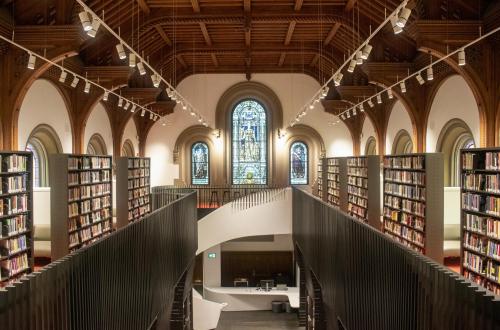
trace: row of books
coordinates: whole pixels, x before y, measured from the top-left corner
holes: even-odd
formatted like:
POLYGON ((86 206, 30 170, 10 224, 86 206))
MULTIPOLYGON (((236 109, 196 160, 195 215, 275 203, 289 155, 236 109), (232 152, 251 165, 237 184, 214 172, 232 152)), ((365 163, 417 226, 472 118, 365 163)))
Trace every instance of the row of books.
POLYGON ((329 181, 333 181, 338 182, 340 177, 339 174, 335 174, 329 173, 327 175, 327 180, 329 181))
POLYGON ((109 170, 105 170, 101 171, 84 172, 74 173, 68 173, 68 185, 70 186, 74 185, 83 184, 96 183, 109 182, 111 177, 109 170))
POLYGON ((0 178, 0 187, 1 189, 0 194, 9 194, 13 193, 26 192, 28 188, 27 180, 27 176, 25 175, 19 175, 15 176, 11 176, 2 178, 0 178))
POLYGON ((425 185, 425 172, 417 172, 403 171, 384 169, 384 176, 386 181, 405 183, 410 184, 414 184, 425 185))
POLYGON ((364 167, 348 167, 348 175, 355 176, 365 177, 365 179, 368 175, 368 168, 364 167))
POLYGON ((15 215, 24 212, 28 211, 28 197, 25 193, 20 195, 16 195, 0 199, 0 216, 15 215))
POLYGON ((140 188, 129 190, 128 193, 128 199, 131 200, 135 198, 137 198, 149 195, 149 188, 147 187, 142 187, 144 188, 140 188))
POLYGON ((149 204, 150 200, 149 196, 144 196, 146 197, 141 197, 128 201, 128 208, 129 210, 137 207, 142 206, 146 204, 149 204))
POLYGON ((92 223, 96 223, 111 218, 111 213, 109 208, 105 208, 100 210, 86 214, 75 217, 69 218, 68 223, 68 231, 74 231, 78 229, 86 227, 92 223))
POLYGON ((425 164, 425 156, 418 156, 396 157, 384 157, 384 167, 386 168, 417 169, 423 169, 425 164))
POLYGON ((145 177, 150 176, 150 169, 148 168, 141 168, 139 169, 129 169, 128 172, 128 178, 134 178, 145 177))
POLYGON ((350 185, 354 185, 360 187, 367 188, 368 186, 368 179, 366 178, 358 177, 348 176, 348 184, 350 185))
POLYGON ((13 277, 21 273, 29 268, 28 256, 27 253, 23 253, 7 260, 0 262, 0 271, 2 279, 8 279, 9 277, 13 277))
POLYGON ((111 220, 105 221, 91 226, 76 232, 70 233, 69 238, 69 247, 73 252, 74 250, 72 249, 85 243, 90 243, 94 241, 93 239, 97 239, 104 233, 109 233, 111 229, 111 220))
POLYGON ((146 178, 129 179, 128 182, 128 189, 138 188, 150 185, 150 181, 149 177, 144 177, 146 178))
POLYGON ((328 187, 327 191, 328 195, 337 196, 337 198, 340 194, 339 190, 337 189, 332 188, 328 187))
POLYGON ((368 204, 368 200, 366 198, 362 198, 355 195, 349 194, 348 199, 349 203, 351 203, 362 207, 367 208, 368 204))
POLYGON ((111 199, 109 195, 107 196, 99 197, 87 200, 76 202, 72 202, 68 204, 68 216, 71 217, 77 216, 81 214, 87 213, 93 211, 100 210, 101 208, 105 208, 110 207, 111 203, 111 199))
POLYGON ((23 250, 27 249, 27 239, 26 235, 21 235, 16 237, 5 240, 0 240, 0 257, 8 257, 23 250))
POLYGON ((486 278, 475 273, 467 270, 468 269, 464 269, 463 272, 463 276, 468 279, 472 282, 487 288, 489 290, 497 295, 500 295, 500 286, 491 282, 486 280, 486 278))
POLYGON ((327 169, 327 173, 332 174, 338 174, 340 170, 341 169, 337 166, 328 166, 327 169))
POLYGON ((367 198, 368 198, 368 190, 364 188, 359 187, 350 185, 348 185, 348 194, 356 195, 360 197, 367 198))
POLYGON ((500 152, 486 152, 485 159, 485 169, 488 170, 499 170, 500 168, 500 152))
POLYGON ((339 166, 340 162, 341 161, 337 158, 328 158, 327 161, 327 165, 330 166, 339 166))
POLYGON ((387 221, 384 224, 385 233, 397 241, 403 244, 420 253, 424 254, 424 236, 420 232, 413 230, 394 222, 387 221))
POLYGON ((337 190, 337 195, 335 195, 332 193, 327 195, 327 202, 333 205, 338 205, 340 204, 340 200, 338 196, 338 192, 337 190))
POLYGON ((354 204, 349 203, 348 206, 348 212, 351 216, 355 216, 354 217, 364 221, 366 218, 366 214, 367 210, 366 207, 362 207, 354 204))
POLYGON ((68 188, 68 200, 71 201, 88 198, 101 196, 106 195, 111 193, 111 183, 101 183, 103 184, 88 185, 68 188))
POLYGON ((146 167, 147 169, 150 165, 150 159, 144 158, 132 158, 128 159, 128 167, 131 168, 141 168, 146 167))
POLYGON ((149 213, 150 211, 150 206, 151 205, 147 204, 146 205, 136 208, 133 209, 128 212, 128 220, 131 221, 135 220, 149 213))
POLYGON ((0 157, 2 166, 2 172, 26 172, 27 170, 27 165, 28 157, 26 156, 13 154, 13 155, 2 156, 0 157))
POLYGON ((488 217, 479 216, 474 214, 464 213, 464 226, 466 230, 477 233, 487 236, 491 238, 500 239, 500 220, 495 219, 488 217))
POLYGON ((350 166, 363 167, 367 167, 368 163, 368 159, 363 157, 353 157, 347 159, 347 165, 350 166))
POLYGON ((91 156, 85 156, 81 157, 68 157, 68 170, 89 169, 111 169, 111 159, 107 157, 91 156))
POLYGON ((464 189, 473 190, 483 190, 487 192, 500 193, 500 174, 496 175, 484 174, 464 174, 462 177, 462 185, 464 189))
POLYGON ((462 194, 462 204, 464 209, 474 211, 481 212, 485 212, 496 216, 500 216, 500 198, 492 196, 485 196, 472 193, 466 192, 462 194))
POLYGON ((8 218, 6 219, 0 220, 0 239, 7 238, 13 235, 17 235, 18 234, 27 231, 27 216, 24 214, 18 215, 12 218, 8 218))

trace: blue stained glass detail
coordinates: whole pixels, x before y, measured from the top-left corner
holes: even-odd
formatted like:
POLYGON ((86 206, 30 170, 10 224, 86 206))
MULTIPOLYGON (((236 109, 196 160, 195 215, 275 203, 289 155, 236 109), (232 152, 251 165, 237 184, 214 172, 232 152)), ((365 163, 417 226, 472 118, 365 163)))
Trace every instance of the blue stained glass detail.
POLYGON ((232 115, 232 180, 233 184, 267 184, 267 123, 266 112, 262 105, 254 100, 246 100, 239 103, 235 108, 232 115))
POLYGON ((308 148, 306 144, 302 142, 294 142, 290 148, 290 185, 303 185, 308 184, 308 148))
POLYGON ((206 143, 198 142, 192 145, 191 152, 191 160, 192 166, 191 170, 192 182, 193 185, 209 185, 209 149, 206 143))

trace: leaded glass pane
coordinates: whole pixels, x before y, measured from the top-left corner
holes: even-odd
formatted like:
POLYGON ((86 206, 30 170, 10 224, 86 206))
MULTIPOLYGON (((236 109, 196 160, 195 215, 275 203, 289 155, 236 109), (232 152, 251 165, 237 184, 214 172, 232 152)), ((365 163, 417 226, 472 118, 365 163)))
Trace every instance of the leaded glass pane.
POLYGON ((191 155, 192 168, 191 172, 192 178, 192 184, 197 185, 209 185, 209 150, 207 144, 201 142, 197 142, 192 146, 191 155))
POLYGON ((306 144, 302 142, 295 142, 291 145, 290 152, 290 184, 295 185, 301 185, 308 184, 308 148, 306 144))
POLYGON ((262 105, 253 100, 246 100, 241 102, 235 107, 232 117, 232 178, 233 184, 267 184, 267 123, 266 112, 262 105))

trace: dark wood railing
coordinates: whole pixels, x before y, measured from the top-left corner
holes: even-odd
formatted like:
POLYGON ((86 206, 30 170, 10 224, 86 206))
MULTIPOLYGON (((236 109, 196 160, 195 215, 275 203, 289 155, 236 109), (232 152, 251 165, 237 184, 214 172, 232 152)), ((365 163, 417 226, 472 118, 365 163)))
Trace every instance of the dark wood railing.
POLYGON ((168 329, 170 321, 170 313, 176 312, 174 301, 181 281, 190 282, 185 277, 194 261, 197 244, 196 194, 192 192, 181 196, 175 201, 169 199, 168 204, 157 204, 157 209, 139 221, 131 224, 113 233, 104 239, 50 264, 38 273, 34 273, 0 292, 0 330, 46 329, 83 329, 118 329, 168 329))
POLYGON ((354 219, 303 191, 294 189, 293 194, 293 236, 298 258, 305 267, 305 286, 310 294, 310 301, 315 312, 311 317, 322 318, 314 320, 315 329, 343 329, 354 330, 377 329, 438 329, 442 330, 473 329, 500 329, 500 300, 491 293, 430 259, 415 252, 387 237, 380 232, 354 219), (315 286, 316 280, 320 287, 315 286))

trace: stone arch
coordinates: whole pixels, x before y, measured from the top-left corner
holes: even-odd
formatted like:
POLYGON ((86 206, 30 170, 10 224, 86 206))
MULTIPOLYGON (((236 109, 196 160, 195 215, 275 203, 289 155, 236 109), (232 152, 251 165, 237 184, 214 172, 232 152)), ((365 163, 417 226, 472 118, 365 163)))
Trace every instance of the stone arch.
POLYGON ((123 144, 121 151, 121 156, 126 157, 135 157, 136 154, 134 146, 131 140, 130 139, 126 139, 123 144))
POLYGON ((366 140, 364 154, 365 156, 370 155, 376 155, 377 153, 377 143, 375 137, 371 136, 366 140))
POLYGON ((400 101, 398 100, 391 105, 388 109, 387 118, 385 137, 385 150, 386 154, 391 153, 397 137, 401 130, 402 127, 409 136, 412 142, 413 150, 415 150, 416 146, 416 136, 409 133, 416 126, 414 126, 408 111, 400 101), (397 115, 401 117, 395 119, 392 117, 397 115), (397 126, 394 121, 399 121, 397 126), (396 111, 402 112, 397 114, 396 111), (409 123, 407 122, 409 119, 409 123))
POLYGON ((394 141, 392 145, 392 149, 391 154, 395 155, 408 154, 412 153, 414 149, 413 141, 412 140, 410 135, 408 131, 404 129, 400 129, 402 130, 399 130, 394 139, 394 141))
POLYGON ((107 147, 103 137, 98 133, 96 133, 91 136, 87 145, 86 152, 87 154, 98 155, 103 155, 101 156, 107 155, 107 147))

